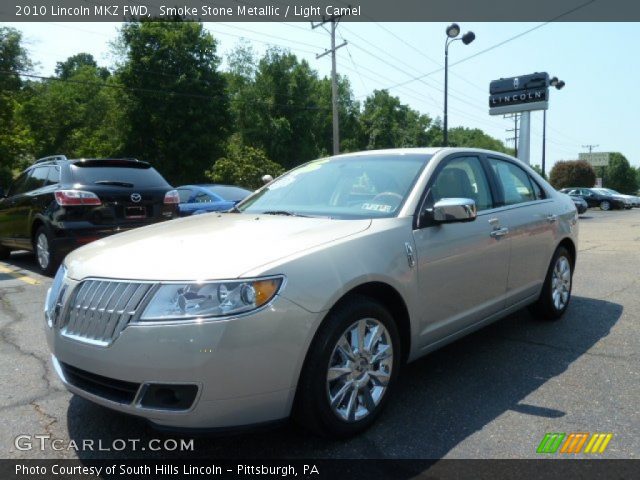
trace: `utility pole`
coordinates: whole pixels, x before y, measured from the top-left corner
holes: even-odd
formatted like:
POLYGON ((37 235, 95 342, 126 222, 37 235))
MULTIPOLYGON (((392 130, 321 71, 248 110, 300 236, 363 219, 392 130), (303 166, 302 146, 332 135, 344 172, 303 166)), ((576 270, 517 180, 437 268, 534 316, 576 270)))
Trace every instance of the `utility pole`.
POLYGON ((599 145, 594 145, 588 144, 590 145, 582 145, 582 148, 584 148, 589 150, 589 154, 591 154, 593 149, 599 147, 599 145))
POLYGON ((324 53, 316 55, 316 60, 330 53, 332 57, 332 71, 331 75, 332 89, 332 114, 333 136, 333 154, 335 155, 339 154, 339 126, 338 103, 338 94, 336 60, 336 51, 341 48, 347 45, 346 41, 336 47, 336 28, 341 16, 335 16, 335 15, 328 18, 323 17, 323 21, 317 24, 311 23, 313 29, 320 27, 327 29, 323 26, 327 23, 331 23, 331 28, 330 32, 331 38, 331 49, 324 52, 324 53))
MULTIPOLYGON (((599 147, 599 145, 589 144, 585 145, 582 145, 582 148, 588 149, 590 155, 592 153, 593 149, 599 147)), ((601 183, 600 188, 604 187, 604 175, 605 171, 604 166, 602 166, 600 171, 601 175, 600 180, 601 178, 601 183)))
POLYGON ((508 141, 514 141, 514 148, 515 152, 514 156, 517 157, 518 155, 518 128, 519 114, 515 113, 510 115, 504 115, 503 118, 508 119, 514 118, 514 128, 504 130, 507 132, 514 132, 514 136, 506 139, 508 141))

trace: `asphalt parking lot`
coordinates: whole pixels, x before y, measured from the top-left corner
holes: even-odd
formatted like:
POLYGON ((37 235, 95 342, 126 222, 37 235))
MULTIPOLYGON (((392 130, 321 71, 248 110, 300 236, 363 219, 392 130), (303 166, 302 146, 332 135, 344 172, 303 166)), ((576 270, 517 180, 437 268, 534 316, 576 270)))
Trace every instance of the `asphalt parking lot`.
POLYGON ((140 439, 140 446, 154 438, 170 438, 151 429, 144 421, 109 411, 66 392, 52 369, 43 331, 43 304, 50 279, 36 274, 35 260, 25 253, 14 253, 10 260, 0 263, 0 432, 1 458, 89 458, 190 457, 211 458, 537 458, 536 449, 546 432, 609 432, 614 434, 606 452, 597 456, 605 458, 639 458, 640 454, 640 211, 589 211, 581 217, 578 265, 574 279, 573 300, 566 316, 557 323, 540 322, 523 310, 408 366, 402 373, 396 394, 380 421, 362 436, 346 441, 329 441, 312 436, 290 424, 268 431, 221 437, 196 437, 193 452, 112 451, 36 450, 16 450, 14 440, 17 435, 47 435, 67 441, 90 439, 109 447, 115 439, 140 439))

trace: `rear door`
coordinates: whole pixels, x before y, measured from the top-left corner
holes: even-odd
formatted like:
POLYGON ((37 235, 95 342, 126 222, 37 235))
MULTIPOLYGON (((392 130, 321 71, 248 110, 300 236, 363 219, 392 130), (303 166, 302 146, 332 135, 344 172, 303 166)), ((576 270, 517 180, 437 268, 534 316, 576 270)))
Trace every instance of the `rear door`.
POLYGON ((504 206, 502 209, 505 220, 509 227, 509 235, 511 242, 511 250, 507 289, 507 307, 538 293, 545 276, 553 252, 558 222, 557 216, 553 212, 553 200, 546 197, 544 191, 526 171, 514 162, 503 158, 488 156, 488 160, 498 185, 504 206))
POLYGON ((48 176, 49 166, 40 166, 32 168, 24 186, 24 191, 13 198, 13 233, 12 231, 14 245, 19 248, 31 249, 31 226, 33 219, 33 213, 38 207, 38 196, 48 176))
POLYGON ((96 225, 130 227, 153 223, 171 216, 172 207, 166 206, 164 202, 165 194, 172 188, 159 173, 147 164, 139 164, 134 162, 113 160, 99 160, 87 162, 77 162, 70 167, 75 188, 90 191, 96 194, 102 202, 100 206, 92 207, 85 214, 85 219, 96 225))
POLYGON ((434 173, 426 188, 423 208, 428 208, 441 198, 472 198, 476 203, 478 215, 475 221, 428 226, 414 231, 414 238, 417 251, 419 287, 422 298, 421 327, 421 344, 426 346, 474 324, 504 308, 510 250, 510 238, 503 234, 506 228, 504 216, 496 207, 493 191, 486 170, 479 156, 466 154, 449 157, 443 160, 434 173))
POLYGON ((7 191, 7 197, 0 200, 0 241, 7 246, 15 247, 15 241, 16 233, 21 227, 20 217, 17 206, 27 189, 27 182, 31 173, 30 169, 17 177, 7 191))

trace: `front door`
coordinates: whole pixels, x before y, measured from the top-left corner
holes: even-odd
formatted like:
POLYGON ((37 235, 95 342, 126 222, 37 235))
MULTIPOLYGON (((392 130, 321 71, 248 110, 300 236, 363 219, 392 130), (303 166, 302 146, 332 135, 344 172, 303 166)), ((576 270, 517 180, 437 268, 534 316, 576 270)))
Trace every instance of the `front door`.
POLYGON ((504 308, 510 250, 510 242, 503 216, 495 207, 494 196, 489 184, 485 169, 479 157, 467 155, 446 158, 434 174, 434 178, 427 186, 425 204, 426 208, 443 198, 470 198, 475 201, 479 214, 474 221, 426 226, 413 232, 417 252, 419 288, 421 295, 421 347, 425 347, 458 331, 472 325, 504 308))

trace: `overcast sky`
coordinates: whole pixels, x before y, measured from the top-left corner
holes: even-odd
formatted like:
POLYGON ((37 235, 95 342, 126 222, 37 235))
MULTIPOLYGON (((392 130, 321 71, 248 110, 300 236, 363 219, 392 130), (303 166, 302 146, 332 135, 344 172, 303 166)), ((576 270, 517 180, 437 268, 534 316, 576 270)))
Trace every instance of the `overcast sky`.
MULTIPOLYGON (((640 143, 638 137, 638 111, 640 107, 637 84, 640 77, 640 56, 637 52, 640 23, 461 23, 462 31, 473 30, 477 39, 467 47, 458 41, 450 47, 449 125, 479 128, 499 139, 511 138, 513 121, 488 115, 488 86, 492 79, 545 71, 564 80, 567 86, 561 91, 552 90, 547 120, 547 169, 559 159, 575 159, 585 144, 599 145, 595 151, 621 151, 635 167, 640 165, 640 143)), ((338 28, 338 41, 347 40, 349 47, 338 50, 338 71, 350 79, 356 98, 361 100, 375 89, 390 88, 390 92, 415 109, 434 117, 442 116, 444 71, 438 71, 444 61, 445 23, 356 23, 342 22, 338 28), (422 79, 414 78, 431 73, 422 79)), ((111 66, 110 42, 116 38, 120 23, 17 23, 9 25, 22 31, 32 59, 37 63, 36 72, 42 75, 52 75, 57 62, 79 52, 92 53, 100 65, 111 66)), ((317 60, 314 56, 329 47, 330 35, 321 28, 312 30, 309 23, 205 23, 206 28, 219 40, 219 54, 223 57, 240 42, 251 42, 258 55, 271 45, 281 46, 306 59, 322 76, 330 73, 330 55, 317 60)), ((532 135, 531 164, 540 164, 542 137, 542 112, 533 112, 532 117, 532 135)))

